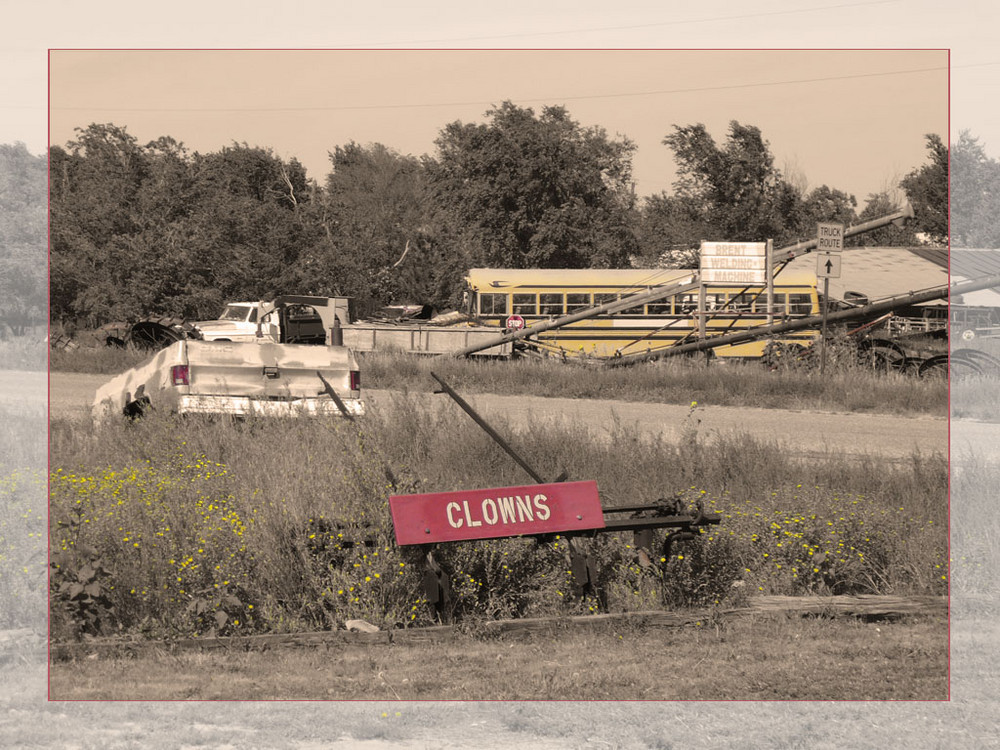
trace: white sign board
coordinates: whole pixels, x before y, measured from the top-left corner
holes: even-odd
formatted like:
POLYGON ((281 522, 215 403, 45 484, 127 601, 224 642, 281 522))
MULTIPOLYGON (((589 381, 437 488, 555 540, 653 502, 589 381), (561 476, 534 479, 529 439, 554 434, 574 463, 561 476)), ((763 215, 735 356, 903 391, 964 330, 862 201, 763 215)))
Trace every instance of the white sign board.
POLYGON ((844 225, 840 223, 818 223, 817 235, 818 241, 817 250, 821 252, 841 252, 843 249, 844 229, 844 225))
POLYGON ((817 253, 817 267, 816 274, 818 278, 840 278, 841 274, 841 255, 838 253, 827 252, 817 253))
POLYGON ((701 273, 700 280, 705 283, 748 284, 765 284, 767 278, 766 257, 766 243, 736 242, 702 242, 700 255, 701 263, 701 273))

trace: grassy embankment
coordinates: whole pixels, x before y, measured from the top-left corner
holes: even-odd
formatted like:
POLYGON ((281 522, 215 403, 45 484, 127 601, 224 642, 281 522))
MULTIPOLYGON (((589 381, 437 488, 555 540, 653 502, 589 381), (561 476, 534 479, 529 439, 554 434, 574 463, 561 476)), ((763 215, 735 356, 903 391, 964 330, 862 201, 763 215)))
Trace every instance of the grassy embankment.
MULTIPOLYGON (((404 394, 381 405, 357 433, 349 424, 302 421, 270 423, 195 422, 157 415, 137 423, 116 422, 96 429, 88 423, 55 420, 52 425, 51 544, 60 566, 53 580, 53 634, 60 639, 88 633, 145 633, 151 635, 275 632, 329 628, 357 616, 386 627, 429 623, 431 613, 421 600, 417 559, 393 546, 386 504, 387 494, 524 483, 519 469, 469 420, 456 422, 452 409, 423 410, 404 394), (375 525, 376 546, 347 545, 359 520, 375 525), (391 465, 400 485, 390 489, 383 469, 391 465)), ((603 442, 565 441, 565 431, 547 427, 514 436, 518 444, 538 465, 566 467, 571 477, 596 478, 606 505, 680 494, 724 515, 723 524, 680 546, 661 570, 638 567, 630 537, 601 536, 592 545, 612 611, 668 606, 731 604, 749 593, 945 593, 947 577, 946 500, 947 468, 943 456, 917 457, 903 466, 835 457, 803 464, 789 457, 775 444, 748 435, 702 437, 693 419, 678 444, 646 440, 620 426, 611 453, 603 442)), ((595 601, 572 599, 564 545, 509 540, 452 546, 437 557, 453 574, 456 618, 531 616, 594 611, 595 601)))

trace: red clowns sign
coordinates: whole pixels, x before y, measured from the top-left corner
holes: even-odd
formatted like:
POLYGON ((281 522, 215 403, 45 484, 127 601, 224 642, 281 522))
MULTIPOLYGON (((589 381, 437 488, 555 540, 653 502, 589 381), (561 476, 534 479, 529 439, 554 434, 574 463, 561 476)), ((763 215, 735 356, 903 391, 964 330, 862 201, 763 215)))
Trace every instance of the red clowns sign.
POLYGON ((495 538, 603 528, 605 524, 596 484, 593 480, 499 488, 389 497, 397 544, 402 545, 495 538))

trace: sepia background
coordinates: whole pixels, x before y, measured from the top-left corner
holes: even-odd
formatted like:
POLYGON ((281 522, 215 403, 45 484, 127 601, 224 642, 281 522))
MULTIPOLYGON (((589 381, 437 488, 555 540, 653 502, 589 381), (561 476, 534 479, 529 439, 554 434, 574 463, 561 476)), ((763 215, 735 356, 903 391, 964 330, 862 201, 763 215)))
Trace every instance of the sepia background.
MULTIPOLYGON (((5 1, 4 90, 0 143, 23 142, 36 155, 46 150, 48 48, 474 48, 914 48, 951 49, 951 110, 949 143, 965 128, 979 138, 993 158, 1000 152, 1000 61, 991 37, 998 16, 991 3, 968 0, 951 5, 946 14, 933 2, 812 3, 762 2, 737 8, 720 2, 688 6, 639 3, 612 10, 598 3, 511 4, 493 15, 456 3, 434 3, 433 10, 411 4, 374 11, 323 3, 300 3, 294 11, 243 3, 178 3, 140 11, 132 4, 98 1, 83 7, 67 2, 45 2, 31 8, 5 1)), ((345 732, 401 747, 532 745, 558 747, 712 747, 739 741, 749 747, 873 747, 906 743, 914 747, 986 746, 995 739, 996 631, 982 630, 975 610, 958 608, 952 624, 952 701, 926 704, 489 704, 157 704, 46 704, 45 667, 37 661, 20 665, 0 697, 11 708, 0 721, 0 733, 21 746, 84 746, 264 746, 327 747, 345 732)), ((971 466, 985 480, 995 472, 995 458, 980 455, 983 446, 997 441, 960 423, 952 425, 953 467, 971 466)), ((276 146, 285 155, 307 159, 307 149, 269 139, 267 134, 292 129, 287 124, 232 137, 276 146)), ((965 521, 963 509, 983 488, 966 481, 953 483, 953 523, 965 521)), ((641 193, 664 189, 672 177, 654 162, 638 176, 641 193)), ((873 187, 920 161, 919 153, 888 158, 873 187)), ((141 139, 171 133, 195 148, 208 128, 202 123, 188 137, 180 132, 149 133, 138 119, 130 127, 141 139)), ((578 118, 617 130, 618 126, 591 116, 563 90, 567 105, 578 118)), ((26 398, 44 398, 44 374, 26 376, 26 398)), ((494 100, 474 99, 467 110, 442 120, 473 118, 494 100)), ((52 143, 62 143, 68 136, 59 112, 52 112, 52 143)), ((908 107, 928 91, 918 86, 897 104, 908 107)), ((800 156, 798 166, 810 174, 819 156, 800 156)), ((996 541, 996 520, 985 516, 986 539, 996 541)), ((400 150, 423 152, 426 134, 400 150)), ((218 101, 228 83, 215 79, 213 100, 218 101)), ((547 90, 522 93, 526 100, 554 95, 547 90)), ((850 102, 845 106, 878 108, 879 102, 850 102)), ((121 101, 107 103, 109 115, 123 110, 121 101)), ((310 163, 322 164, 323 154, 312 148, 310 163)), ((97 111, 77 119, 88 123, 101 117, 97 111)), ((952 559, 961 559, 967 550, 956 546, 952 559)), ((919 132, 941 132, 941 122, 919 132)), ((765 129, 778 151, 779 136, 765 129)), ((871 186, 844 186, 861 194, 871 186)), ((137 90, 130 104, 142 110, 137 90)), ((209 140, 202 149, 223 145, 209 140)), ((628 91, 647 90, 645 82, 628 91)))

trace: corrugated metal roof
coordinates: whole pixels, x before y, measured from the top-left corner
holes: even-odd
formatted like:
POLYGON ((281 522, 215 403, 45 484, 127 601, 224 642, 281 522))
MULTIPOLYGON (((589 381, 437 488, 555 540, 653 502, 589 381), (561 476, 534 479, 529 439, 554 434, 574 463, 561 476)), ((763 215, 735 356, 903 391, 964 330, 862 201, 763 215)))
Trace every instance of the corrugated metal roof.
POLYGON ((994 249, 965 249, 953 248, 951 252, 951 267, 952 275, 970 279, 989 275, 1000 274, 1000 250, 994 249))
MULTIPOLYGON (((978 249, 952 248, 951 255, 951 273, 953 281, 969 280, 990 275, 1000 274, 1000 250, 994 249, 978 249)), ((952 299, 953 303, 974 306, 1000 307, 1000 292, 993 288, 966 293, 958 299, 952 299)))
MULTIPOLYGON (((830 298, 844 299, 846 291, 860 293, 872 300, 880 299, 948 284, 947 250, 943 248, 863 247, 853 248, 847 247, 842 252, 840 278, 830 278, 830 298)), ((818 254, 814 252, 794 259, 791 263, 789 269, 803 270, 808 269, 815 272, 818 254)))

